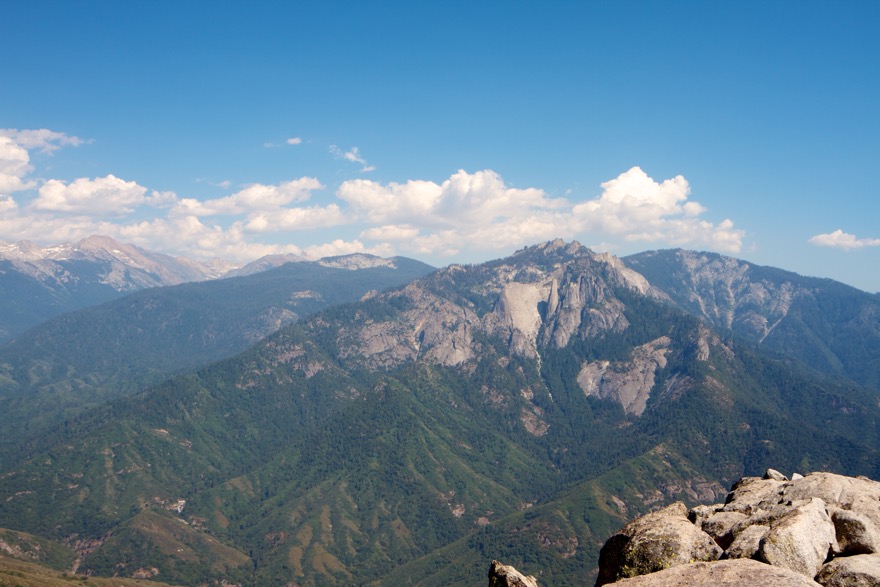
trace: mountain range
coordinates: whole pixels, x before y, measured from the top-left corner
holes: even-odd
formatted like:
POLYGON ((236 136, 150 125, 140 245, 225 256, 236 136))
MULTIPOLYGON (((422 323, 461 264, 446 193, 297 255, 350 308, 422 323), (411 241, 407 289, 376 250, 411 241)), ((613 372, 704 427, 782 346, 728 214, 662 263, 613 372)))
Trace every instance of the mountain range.
MULTIPOLYGON (((5 302, 0 314, 0 344, 7 342, 49 318, 118 298, 143 289, 253 274, 293 262, 308 262, 306 258, 291 254, 268 255, 242 266, 217 258, 203 262, 180 256, 174 257, 117 241, 107 236, 94 235, 73 243, 41 246, 29 241, 10 243, 0 242, 0 296, 5 302)), ((371 255, 355 254, 319 260, 327 266, 363 268, 391 262, 371 255)))
POLYGON ((0 243, 0 295, 4 301, 4 307, 0 313, 0 343, 5 342, 50 317, 113 299, 143 288, 170 285, 219 277, 234 268, 229 264, 218 260, 212 263, 201 263, 181 257, 175 258, 127 244, 120 243, 108 237, 93 236, 77 242, 45 247, 26 241, 15 243, 0 243))
POLYGON ((0 442, 0 464, 14 457, 30 439, 38 439, 44 431, 89 407, 161 381, 173 375, 240 352, 280 328, 329 306, 356 301, 364 295, 408 282, 434 269, 428 265, 405 258, 385 259, 363 255, 328 258, 313 262, 280 256, 256 263, 241 276, 144 289, 116 300, 70 312, 45 321, 0 347, 0 425, 6 432, 0 442))
MULTIPOLYGON (((621 259, 555 240, 524 249, 507 258, 472 266, 453 265, 318 311, 221 360, 138 389, 103 395, 16 447, 0 472, 0 524, 20 538, 54 545, 56 566, 73 564, 79 572, 149 578, 188 586, 218 581, 245 585, 471 585, 492 558, 503 560, 553 586, 593 583, 600 544, 627 519, 673 500, 720 501, 730 481, 773 467, 876 476, 880 473, 878 295, 708 253, 661 250, 621 259)), ((101 364, 64 357, 89 318, 44 334, 18 353, 20 364, 1 353, 8 384, 20 391, 39 375, 44 348, 61 377, 46 384, 73 389, 72 379, 88 382, 101 364), (74 338, 53 347, 65 329, 74 338)), ((92 356, 114 355, 130 338, 91 349, 92 356)), ((118 307, 119 316, 133 316, 141 292, 118 307)), ((240 301, 224 309, 227 327, 238 321, 240 301)), ((120 360, 136 366, 154 342, 120 360)), ((19 393, 20 410, 40 393, 19 393)), ((180 332, 202 333, 199 325, 180 332)))

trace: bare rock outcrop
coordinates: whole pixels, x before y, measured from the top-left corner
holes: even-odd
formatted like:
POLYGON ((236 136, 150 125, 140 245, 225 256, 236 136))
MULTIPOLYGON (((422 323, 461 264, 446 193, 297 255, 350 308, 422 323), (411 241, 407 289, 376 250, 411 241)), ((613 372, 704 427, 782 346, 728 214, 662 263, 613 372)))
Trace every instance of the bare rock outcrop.
POLYGON ((825 565, 816 577, 817 582, 825 587, 875 587, 880 584, 880 553, 837 558, 825 565))
POLYGON ((490 567, 488 575, 489 581, 489 587, 538 587, 537 580, 532 576, 525 576, 511 566, 505 565, 497 561, 493 560, 490 567))
POLYGON ((772 526, 761 541, 758 553, 760 559, 774 566, 787 568, 812 578, 821 568, 836 542, 834 525, 826 510, 826 504, 819 498, 812 498, 809 502, 793 509, 772 526))
POLYGON ((671 339, 664 336, 634 349, 631 360, 618 362, 600 361, 584 364, 577 377, 577 381, 585 394, 615 401, 621 404, 627 413, 640 415, 644 412, 650 392, 654 385, 656 373, 666 365, 671 339))
POLYGON ((653 540, 654 547, 635 548, 633 538, 640 535, 686 534, 681 525, 683 505, 677 504, 634 520, 607 541, 602 550, 597 586, 616 581, 625 586, 662 587, 668 585, 750 585, 821 585, 825 587, 880 585, 880 483, 863 477, 854 478, 823 472, 803 476, 796 474, 790 479, 771 469, 762 478, 746 477, 734 484, 724 504, 694 507, 686 515, 693 530, 711 538, 722 560, 717 562, 693 563, 701 558, 693 555, 687 560, 687 548, 670 540, 653 540))
POLYGON ((773 567, 753 560, 739 559, 710 562, 702 562, 674 567, 666 570, 619 581, 615 586, 626 587, 694 587, 698 586, 713 587, 819 587, 818 583, 798 573, 782 568, 773 567))
POLYGON ((603 585, 623 578, 637 576, 696 561, 709 561, 718 559, 723 551, 709 535, 688 521, 686 506, 681 502, 677 502, 662 509, 634 520, 609 539, 600 552, 598 579, 596 585, 603 585))

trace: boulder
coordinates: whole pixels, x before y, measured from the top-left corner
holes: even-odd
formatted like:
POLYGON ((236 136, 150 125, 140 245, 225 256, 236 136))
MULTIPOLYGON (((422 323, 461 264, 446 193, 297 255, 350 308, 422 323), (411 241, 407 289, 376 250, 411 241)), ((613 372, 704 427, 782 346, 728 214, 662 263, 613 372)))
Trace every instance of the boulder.
POLYGON ((659 572, 622 580, 614 584, 617 587, 789 587, 819 587, 818 583, 798 573, 783 568, 773 567, 757 561, 743 559, 701 562, 688 565, 678 566, 659 572))
POLYGON ((600 552, 598 586, 613 582, 625 586, 712 585, 750 586, 759 585, 817 585, 816 581, 827 587, 870 585, 880 587, 880 483, 861 477, 849 477, 828 473, 793 474, 790 480, 769 468, 763 478, 747 477, 734 484, 723 505, 696 506, 687 513, 690 523, 686 523, 684 505, 678 503, 633 521, 608 540, 600 552), (722 547, 721 562, 713 562, 722 547))
POLYGON ((834 508, 830 513, 835 528, 838 547, 835 553, 846 555, 871 554, 880 552, 880 529, 865 515, 848 510, 834 508))
POLYGON ((861 477, 848 477, 830 473, 818 472, 808 474, 804 478, 786 483, 782 493, 784 499, 790 501, 815 497, 821 498, 827 505, 842 509, 849 510, 865 515, 880 529, 880 483, 861 477))
POLYGON ((836 544, 834 525, 826 511, 825 502, 818 498, 812 498, 809 503, 795 508, 773 525, 761 541, 758 553, 760 559, 772 565, 787 568, 811 578, 815 576, 836 544))
POLYGON ((761 541, 770 530, 769 526, 761 524, 754 524, 747 527, 741 532, 736 537, 726 550, 723 556, 729 559, 749 559, 754 557, 759 550, 761 541))
POLYGON ((734 539, 733 528, 749 519, 744 513, 736 512, 720 511, 715 513, 704 519, 700 525, 701 529, 713 538, 720 547, 725 549, 730 546, 734 539))
POLYGON ((788 478, 780 472, 772 468, 768 468, 765 473, 763 479, 770 479, 778 481, 788 481, 788 478))
POLYGON ((688 519, 697 526, 701 526, 703 521, 723 509, 723 504, 717 504, 715 505, 698 505, 688 511, 688 519))
POLYGON ((723 551, 711 537, 688 520, 686 507, 680 501, 662 509, 634 520, 609 539, 600 551, 598 586, 614 582, 621 578, 638 576, 697 561, 709 561, 718 559, 723 551))
POLYGON ((736 511, 750 516, 760 510, 768 509, 780 503, 783 489, 787 482, 770 479, 762 479, 755 477, 746 477, 735 483, 727 497, 724 507, 724 511, 736 511))
POLYGON ((539 587, 534 576, 524 576, 512 566, 505 565, 497 561, 493 560, 490 566, 488 575, 489 581, 489 587, 539 587))
POLYGON ((837 558, 824 565, 816 577, 816 581, 825 587, 875 587, 880 585, 880 554, 869 554, 837 558))

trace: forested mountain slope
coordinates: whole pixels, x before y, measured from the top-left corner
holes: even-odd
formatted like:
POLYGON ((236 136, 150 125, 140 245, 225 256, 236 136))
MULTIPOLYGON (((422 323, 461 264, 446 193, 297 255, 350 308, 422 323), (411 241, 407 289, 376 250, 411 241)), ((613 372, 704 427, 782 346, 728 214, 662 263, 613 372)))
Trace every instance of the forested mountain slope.
MULTIPOLYGON (((279 328, 334 304, 355 301, 366 294, 408 282, 433 270, 430 266, 407 258, 375 259, 363 268, 339 269, 346 256, 314 262, 298 262, 241 277, 147 289, 107 303, 60 316, 33 329, 0 348, 0 424, 6 432, 0 445, 6 461, 23 441, 88 407, 165 379, 171 375, 209 363, 241 351, 279 328)), ((355 256, 363 263, 364 255, 355 256)))

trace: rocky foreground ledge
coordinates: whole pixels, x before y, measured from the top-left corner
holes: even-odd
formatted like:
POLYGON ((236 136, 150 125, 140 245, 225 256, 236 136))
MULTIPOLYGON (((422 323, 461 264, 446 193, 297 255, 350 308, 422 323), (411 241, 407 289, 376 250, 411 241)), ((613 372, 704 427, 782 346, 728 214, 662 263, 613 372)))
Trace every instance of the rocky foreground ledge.
MULTIPOLYGON (((763 478, 746 477, 734 484, 724 504, 696 506, 689 511, 681 501, 634 520, 610 537, 600 552, 598 586, 614 583, 615 587, 668 587, 684 585, 714 587, 880 587, 880 483, 863 477, 854 478, 827 473, 795 474, 790 480, 771 468, 763 478)), ((521 577, 515 570, 493 561, 489 586, 538 587, 533 577, 524 577, 529 583, 502 582, 493 570, 521 577)))

